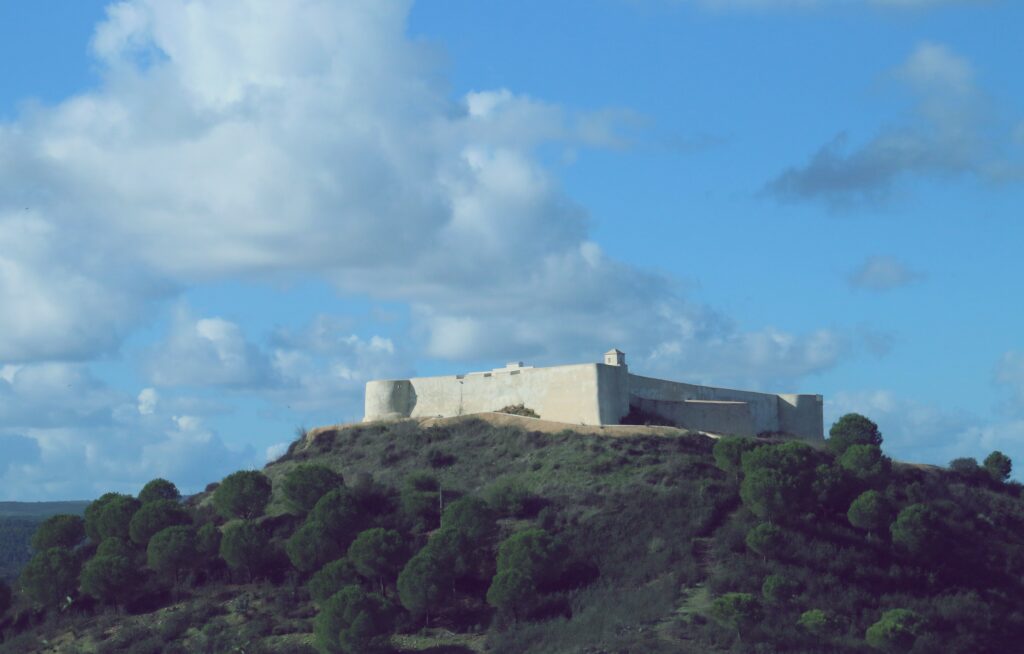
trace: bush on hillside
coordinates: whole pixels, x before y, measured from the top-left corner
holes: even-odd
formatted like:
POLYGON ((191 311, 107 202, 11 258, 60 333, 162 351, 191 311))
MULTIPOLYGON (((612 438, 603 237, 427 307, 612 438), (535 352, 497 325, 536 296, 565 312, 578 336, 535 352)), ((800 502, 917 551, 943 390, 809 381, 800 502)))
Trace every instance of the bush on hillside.
POLYGON ((246 520, 251 520, 262 515, 271 495, 271 482, 266 476, 257 471, 248 470, 233 473, 224 478, 213 494, 212 502, 219 513, 226 518, 240 518, 246 520))
POLYGON ((20 586, 26 596, 39 606, 46 608, 55 608, 65 603, 67 597, 73 594, 77 586, 80 561, 76 554, 64 548, 54 547, 37 553, 29 562, 21 573, 20 586))
POLYGON ((138 498, 141 503, 144 504, 160 500, 180 500, 180 492, 174 483, 162 478, 156 478, 147 483, 139 493, 138 498))
POLYGON ((114 555, 94 557, 83 566, 81 573, 81 588, 83 592, 104 603, 115 606, 124 605, 132 599, 141 582, 139 571, 133 561, 126 556, 114 555))
POLYGON ((144 504, 136 511, 129 524, 129 534, 132 542, 145 548, 153 535, 169 527, 191 524, 192 519, 188 512, 176 500, 168 499, 157 499, 144 504))
POLYGON ((829 432, 829 439, 825 442, 828 449, 837 455, 843 454, 849 446, 859 444, 881 446, 883 439, 876 423, 862 415, 854 413, 844 415, 833 424, 829 432))
POLYGON ((116 493, 107 493, 88 506, 85 511, 85 529, 91 540, 98 543, 107 538, 117 538, 127 541, 129 537, 129 529, 131 520, 141 504, 138 500, 128 495, 116 493))
POLYGON ((296 466, 285 475, 282 482, 282 491, 292 509, 302 514, 307 514, 327 492, 344 485, 344 479, 341 474, 326 466, 319 464, 301 464, 296 466))
POLYGON ((220 545, 220 556, 232 569, 242 571, 246 578, 250 580, 258 573, 269 557, 267 537, 257 525, 250 521, 231 523, 224 529, 220 545))
POLYGON ((61 547, 74 550, 85 538, 85 530, 84 521, 81 517, 73 515, 59 514, 50 517, 40 524, 33 536, 31 544, 33 549, 40 551, 55 547, 61 547))
POLYGON ((985 469, 994 480, 1001 482, 1008 480, 1012 471, 1012 460, 1000 451, 994 451, 986 457, 983 464, 985 469))
POLYGON ((384 599, 377 595, 367 593, 358 586, 350 585, 345 587, 328 599, 315 619, 314 630, 317 645, 323 652, 339 652, 345 654, 369 654, 386 649, 388 637, 393 628, 391 608, 384 599))
POLYGON ((196 567, 203 562, 197 547, 197 537, 196 530, 190 525, 178 525, 168 527, 156 533, 148 542, 146 554, 147 565, 153 570, 176 585, 180 580, 182 573, 196 567))
POLYGON ((321 605, 332 596, 346 586, 360 583, 358 572, 347 558, 340 558, 325 565, 311 577, 307 585, 311 597, 315 603, 321 605))
POLYGON ((497 413, 502 413, 526 417, 537 418, 541 417, 532 409, 527 407, 522 403, 515 405, 508 405, 498 410, 497 413))
POLYGON ((387 597, 385 584, 394 581, 408 557, 408 553, 402 535, 396 531, 380 528, 373 528, 360 533, 348 548, 347 558, 362 576, 377 583, 382 595, 387 597))

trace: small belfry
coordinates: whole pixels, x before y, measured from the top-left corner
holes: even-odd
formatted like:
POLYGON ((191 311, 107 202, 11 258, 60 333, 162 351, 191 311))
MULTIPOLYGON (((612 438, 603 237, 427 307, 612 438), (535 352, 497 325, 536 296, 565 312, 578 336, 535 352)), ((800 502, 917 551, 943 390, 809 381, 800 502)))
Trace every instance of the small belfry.
POLYGON ((750 436, 767 433, 811 440, 823 440, 823 396, 813 394, 773 394, 698 385, 637 375, 629 372, 624 351, 614 348, 604 354, 602 363, 587 363, 542 367, 527 366, 520 362, 512 362, 501 368, 458 375, 370 381, 366 385, 364 421, 428 417, 449 417, 496 411, 503 407, 520 405, 533 411, 543 420, 588 425, 618 425, 629 415, 646 416, 665 424, 708 433, 750 436))

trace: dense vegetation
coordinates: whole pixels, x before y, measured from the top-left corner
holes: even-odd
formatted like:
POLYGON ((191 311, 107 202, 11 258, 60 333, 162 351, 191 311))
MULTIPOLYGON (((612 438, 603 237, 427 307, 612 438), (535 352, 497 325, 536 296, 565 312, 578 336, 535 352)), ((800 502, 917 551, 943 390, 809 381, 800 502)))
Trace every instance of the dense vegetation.
POLYGON ((33 540, 35 555, 22 572, 13 598, 0 586, 0 651, 133 652, 593 652, 1006 652, 1024 637, 1024 508, 1018 483, 1008 482, 1012 462, 995 452, 982 463, 958 458, 948 470, 894 463, 881 453, 882 436, 871 420, 851 414, 834 424, 827 447, 764 439, 544 434, 469 419, 423 428, 412 422, 361 425, 317 432, 262 471, 240 471, 183 503, 172 483, 155 479, 136 497, 109 492, 90 505, 83 517, 56 516, 41 525, 33 540))
POLYGON ((88 502, 0 502, 0 582, 12 582, 32 556, 31 540, 39 524, 49 516, 63 513, 80 515, 88 502))

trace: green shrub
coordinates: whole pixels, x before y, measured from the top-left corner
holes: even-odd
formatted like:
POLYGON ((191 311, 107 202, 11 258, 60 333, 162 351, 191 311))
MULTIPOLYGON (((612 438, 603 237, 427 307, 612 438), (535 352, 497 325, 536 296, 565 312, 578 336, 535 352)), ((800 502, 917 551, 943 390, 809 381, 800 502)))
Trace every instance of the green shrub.
POLYGON ((127 541, 129 537, 129 528, 131 520, 142 503, 130 496, 116 493, 107 493, 86 507, 85 514, 85 526, 86 532, 92 541, 98 543, 107 538, 117 538, 127 541))
POLYGON ((984 461, 984 468, 995 481, 1002 482, 1008 480, 1012 471, 1012 460, 1000 451, 994 451, 988 455, 984 461))
POLYGON ((212 500, 214 506, 220 514, 226 518, 238 518, 250 520, 262 515, 271 495, 271 481, 259 471, 237 471, 223 479, 214 492, 212 500))
POLYGON ((716 440, 713 451, 714 460, 717 467, 728 474, 738 477, 742 471, 742 455, 746 452, 753 450, 759 446, 757 442, 749 438, 730 436, 716 440))
POLYGON ((310 572, 320 569, 323 565, 338 558, 343 551, 338 540, 331 533, 324 524, 316 520, 307 520, 287 541, 285 547, 286 554, 294 567, 299 571, 310 572))
POLYGON ((153 535, 169 527, 181 525, 190 525, 192 521, 191 516, 175 499, 156 499, 142 505, 134 514, 129 524, 129 534, 132 541, 138 545, 145 547, 153 535))
POLYGON ((323 652, 338 652, 346 654, 364 654, 382 650, 387 647, 387 638, 393 629, 390 607, 380 596, 367 593, 357 586, 347 586, 328 599, 315 619, 314 630, 317 645, 323 652))
POLYGON ((535 501, 535 496, 523 485, 521 481, 513 477, 502 477, 484 489, 482 495, 485 500, 495 511, 500 517, 522 517, 528 515, 530 506, 535 501))
POLYGON ((189 525, 179 525, 166 528, 155 534, 149 541, 147 549, 147 565, 159 574, 177 583, 182 572, 197 567, 202 562, 197 547, 196 529, 189 525))
POLYGON ((253 522, 238 522, 228 525, 224 530, 220 545, 220 557, 232 568, 244 572, 247 578, 251 578, 259 571, 268 557, 268 539, 261 529, 253 522))
POLYGON ((73 593, 77 586, 80 562, 77 556, 66 548, 54 547, 37 553, 29 562, 21 573, 20 586, 25 595, 37 604, 47 608, 56 607, 64 603, 67 597, 73 593))
POLYGON ((877 649, 887 652, 907 652, 912 648, 917 637, 921 633, 924 622, 920 615, 911 610, 903 609, 893 609, 885 612, 879 620, 868 628, 865 635, 867 643, 877 649))
POLYGON ((286 474, 282 482, 282 491, 290 506, 296 511, 303 514, 308 513, 327 492, 344 485, 344 479, 341 474, 324 465, 316 464, 302 464, 296 466, 286 474))
POLYGON ((358 584, 359 580, 358 572, 347 558, 341 558, 327 564, 311 577, 307 585, 311 597, 315 603, 322 604, 328 599, 347 585, 358 584))
POLYGON ((527 407, 522 403, 515 405, 507 405, 496 412, 514 415, 535 418, 541 418, 533 409, 527 407))
POLYGON ((143 504, 161 500, 174 500, 176 501, 180 499, 180 493, 177 487, 171 482, 165 479, 160 478, 156 478, 147 483, 142 489, 138 496, 139 501, 143 504))
POLYGON ((60 514, 52 516, 41 523, 32 538, 32 548, 39 552, 54 547, 61 547, 69 549, 73 549, 85 539, 85 528, 83 518, 73 515, 60 514))
POLYGON ((883 440, 877 424, 862 415, 854 413, 844 415, 831 426, 829 433, 829 438, 826 442, 827 448, 837 455, 843 454, 850 445, 861 444, 881 446, 883 440))
POLYGON ((385 584, 397 578, 398 574, 408 557, 407 549, 402 536, 397 531, 380 528, 373 528, 360 533, 348 548, 347 558, 359 573, 368 579, 377 581, 382 595, 386 597, 385 584))

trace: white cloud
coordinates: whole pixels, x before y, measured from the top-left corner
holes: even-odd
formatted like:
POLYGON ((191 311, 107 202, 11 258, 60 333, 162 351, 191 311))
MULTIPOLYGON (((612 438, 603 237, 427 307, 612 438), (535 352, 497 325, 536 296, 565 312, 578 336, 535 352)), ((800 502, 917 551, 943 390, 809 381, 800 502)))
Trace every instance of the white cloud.
POLYGON ((889 290, 910 284, 921 279, 923 275, 910 269, 896 258, 889 256, 878 255, 868 257, 861 265, 848 276, 848 282, 852 287, 876 291, 882 291, 889 290))
POLYGON ((284 455, 291 443, 285 442, 280 442, 272 445, 267 448, 265 453, 267 462, 271 462, 275 461, 283 455, 284 455))
POLYGON ((1024 352, 1012 350, 1004 353, 996 364, 994 378, 995 382, 1010 392, 1010 400, 1003 408, 1011 413, 1024 414, 1024 352))
POLYGON ((357 407, 366 378, 409 376, 413 350, 451 359, 530 357, 538 363, 592 360, 615 344, 653 373, 694 374, 707 381, 746 380, 753 384, 785 383, 832 366, 847 350, 843 334, 825 330, 802 334, 739 327, 712 309, 684 301, 677 281, 613 259, 591 240, 586 212, 566 197, 534 151, 552 141, 567 148, 627 146, 622 130, 640 119, 623 110, 577 112, 503 89, 479 90, 453 102, 431 47, 406 37, 407 1, 304 3, 131 0, 111 6, 91 45, 103 80, 98 87, 50 107, 35 107, 0 129, 0 430, 38 441, 45 465, 22 477, 46 493, 68 497, 108 476, 125 487, 161 470, 208 481, 232 453, 171 388, 216 386, 299 408, 357 407), (149 317, 152 305, 189 286, 227 279, 278 280, 302 275, 328 278, 343 292, 411 307, 409 336, 366 335, 325 316, 302 330, 280 330, 263 342, 224 317, 175 313, 164 339, 148 352, 145 365, 151 392, 116 393, 67 360, 84 360, 117 348, 123 335, 149 317), (46 476, 64 474, 76 459, 87 464, 74 480, 46 476))
POLYGON ((151 415, 155 411, 159 398, 158 394, 154 388, 145 388, 138 394, 138 402, 137 409, 140 415, 151 415))
MULTIPOLYGON (((340 417, 359 418, 364 385, 369 379, 410 376, 412 370, 405 352, 396 347, 392 339, 379 335, 363 337, 353 333, 351 321, 320 315, 299 330, 280 328, 261 341, 248 339, 238 324, 219 318, 195 318, 184 305, 180 304, 169 336, 149 349, 147 371, 150 381, 159 388, 184 387, 220 387, 249 396, 260 397, 299 411, 334 409, 340 417)), ((155 406, 156 390, 147 388, 143 393, 150 391, 155 406)), ((139 395, 140 413, 146 399, 139 395)), ((178 420, 191 420, 187 414, 178 420)))
MULTIPOLYGON (((24 339, 40 339, 35 348, 13 341, 10 348, 64 357, 113 346, 119 326, 131 324, 151 290, 125 293, 123 277, 158 280, 160 290, 239 276, 310 273, 328 276, 342 291, 413 304, 419 342, 437 357, 470 358, 508 352, 564 358, 599 352, 629 337, 633 351, 647 355, 679 340, 672 328, 693 313, 714 313, 682 302, 675 282, 605 257, 589 239, 587 214, 565 196, 531 151, 542 142, 618 147, 624 142, 614 126, 629 117, 614 111, 579 114, 502 89, 474 91, 460 103, 449 102, 429 47, 405 38, 406 2, 340 3, 315 0, 302 4, 136 1, 114 5, 93 39, 105 80, 101 88, 24 116, 16 125, 0 128, 0 170, 47 181, 59 203, 37 202, 40 219, 51 225, 52 252, 75 251, 79 241, 63 241, 66 226, 86 226, 104 239, 87 241, 90 260, 117 263, 116 269, 98 265, 68 300, 51 302, 65 313, 46 319, 50 335, 23 326, 24 339)), ((176 320, 162 355, 149 361, 153 384, 175 385, 196 382, 242 387, 264 384, 274 365, 246 345, 238 326, 212 316, 205 323, 176 320)), ((780 362, 787 372, 807 369, 792 334, 780 339, 742 333, 716 317, 702 333, 709 339, 759 341, 751 356, 780 362)), ((74 258, 72 268, 40 283, 32 299, 55 294, 82 268, 74 258)), ((50 269, 53 255, 28 266, 33 275, 50 269)))
POLYGON ((158 386, 178 386, 182 385, 252 387, 268 383, 271 372, 270 363, 258 349, 247 342, 238 324, 217 317, 193 319, 184 307, 179 305, 166 340, 150 351, 146 366, 151 382, 158 386))
POLYGON ((93 377, 82 364, 24 364, 9 380, 0 381, 0 443, 7 460, 6 467, 0 466, 0 497, 11 500, 88 499, 110 490, 135 493, 149 479, 160 476, 174 480, 185 492, 193 492, 237 468, 260 463, 251 447, 228 447, 217 434, 203 425, 202 418, 169 413, 187 402, 158 402, 153 389, 143 389, 136 397, 112 389, 93 377))

